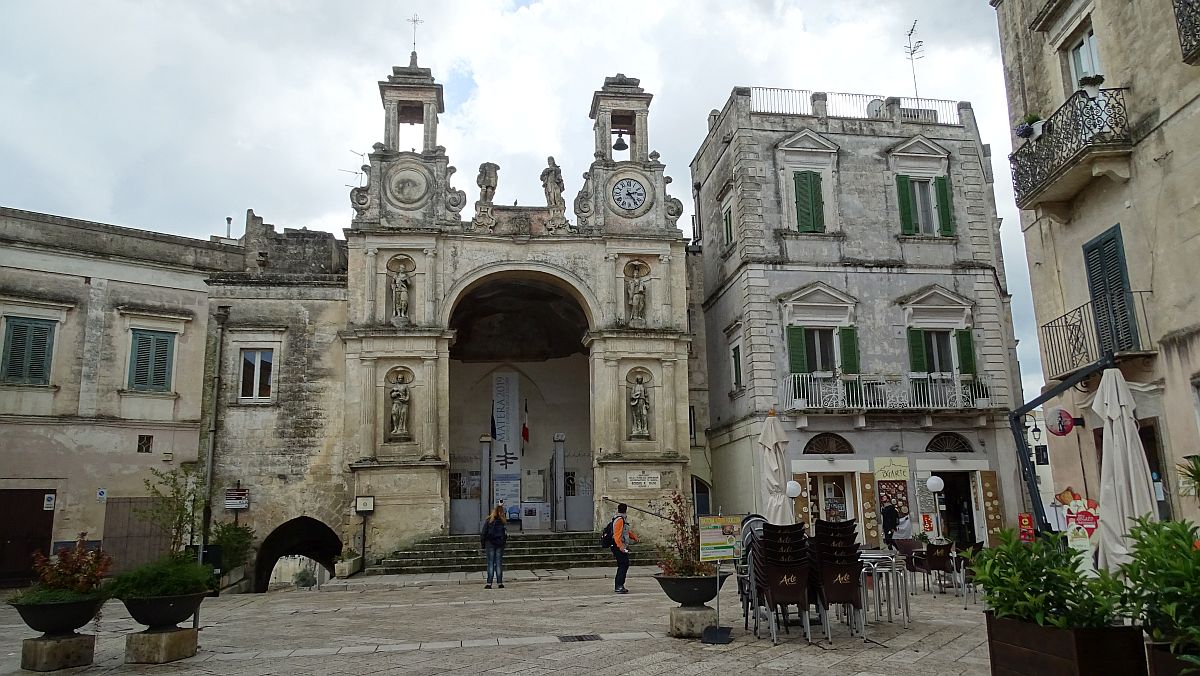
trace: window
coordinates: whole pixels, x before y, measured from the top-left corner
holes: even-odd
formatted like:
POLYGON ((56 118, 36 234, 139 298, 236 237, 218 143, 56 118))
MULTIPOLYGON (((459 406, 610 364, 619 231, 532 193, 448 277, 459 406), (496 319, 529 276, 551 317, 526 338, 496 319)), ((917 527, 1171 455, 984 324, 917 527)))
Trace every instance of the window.
POLYGON ((241 374, 240 399, 249 400, 270 401, 272 393, 273 349, 241 349, 241 374))
POLYGON ((172 388, 171 375, 175 334, 167 332, 133 329, 128 388, 133 391, 152 392, 170 392, 172 388))
POLYGON ((138 435, 136 453, 153 453, 153 435, 138 435))
POLYGON ((953 212, 952 194, 948 177, 912 177, 905 175, 896 175, 898 201, 903 235, 953 236, 955 232, 953 212))
POLYGON ((34 385, 48 385, 50 371, 55 321, 43 320, 9 316, 5 318, 5 328, 3 352, 2 379, 4 383, 34 385))
POLYGON ((742 389, 743 385, 742 380, 742 369, 740 344, 734 344, 731 349, 732 374, 733 378, 733 389, 736 391, 742 389))
POLYGON ((697 438, 696 437, 696 423, 695 406, 689 406, 689 436, 691 445, 696 445, 697 438))
POLYGON ((833 372, 836 368, 833 343, 833 329, 805 329, 806 357, 810 372, 833 372))
POLYGON ((1088 29, 1084 35, 1072 45, 1069 51, 1069 58, 1072 81, 1067 89, 1074 92, 1078 87, 1078 80, 1083 77, 1101 74, 1100 64, 1096 37, 1092 29, 1088 29))
POLYGON ((803 451, 804 454, 826 455, 831 454, 852 454, 854 451, 850 443, 840 436, 833 433, 821 433, 816 435, 808 441, 803 451))
POLYGON ((960 434, 947 432, 948 433, 939 433, 932 438, 927 445, 926 452, 956 453, 969 453, 973 452, 973 448, 968 440, 960 434))
POLYGON ((910 365, 910 371, 917 373, 951 373, 974 374, 976 370, 972 331, 968 329, 954 331, 908 328, 908 334, 910 365))
POLYGON ((793 174, 796 204, 797 228, 799 232, 807 232, 818 233, 825 232, 824 205, 822 190, 822 177, 820 173, 815 171, 798 171, 793 174))
POLYGON ((857 373, 859 365, 857 333, 855 327, 841 327, 836 330, 837 346, 835 350, 835 328, 808 328, 790 325, 787 329, 787 339, 789 354, 789 369, 791 373, 830 373, 837 371, 844 373, 857 373))
POLYGON ((732 210, 730 206, 726 206, 723 211, 722 215, 724 239, 723 246, 729 246, 734 243, 733 230, 732 210))

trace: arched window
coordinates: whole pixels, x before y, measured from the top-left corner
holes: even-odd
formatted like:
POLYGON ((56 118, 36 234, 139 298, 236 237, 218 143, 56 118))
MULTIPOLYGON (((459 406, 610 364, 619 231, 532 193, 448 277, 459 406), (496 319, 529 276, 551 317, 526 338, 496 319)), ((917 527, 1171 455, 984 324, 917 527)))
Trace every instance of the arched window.
POLYGON ((711 490, 709 484, 693 474, 692 479, 692 484, 694 500, 694 508, 696 516, 711 515, 711 490))
POLYGON ((804 454, 824 455, 833 454, 853 454, 853 447, 844 438, 836 434, 830 433, 820 433, 813 437, 806 445, 804 450, 804 454))
POLYGON ((974 450, 969 441, 961 435, 956 433, 939 433, 931 439, 926 448, 926 452, 951 453, 970 453, 974 450))

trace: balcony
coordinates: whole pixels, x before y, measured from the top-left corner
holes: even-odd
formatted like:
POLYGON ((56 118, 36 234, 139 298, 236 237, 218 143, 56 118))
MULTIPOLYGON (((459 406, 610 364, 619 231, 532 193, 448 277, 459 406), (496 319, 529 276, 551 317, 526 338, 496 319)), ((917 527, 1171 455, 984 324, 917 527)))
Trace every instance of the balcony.
POLYGON ((1062 379, 1079 369, 1093 363, 1109 352, 1118 357, 1131 356, 1147 356, 1155 353, 1149 334, 1149 325, 1145 305, 1146 291, 1133 291, 1110 296, 1099 296, 1039 328, 1039 338, 1046 360, 1047 379, 1062 379))
POLYGON ((886 120, 927 124, 962 125, 959 102, 950 100, 914 98, 910 97, 888 97, 884 95, 843 93, 759 87, 752 87, 750 91, 751 97, 751 112, 767 114, 886 120))
POLYGON ((1017 206, 1022 209, 1032 209, 1042 204, 1067 202, 1077 194, 1096 176, 1107 176, 1121 182, 1129 178, 1129 157, 1132 147, 1125 102, 1125 88, 1101 89, 1096 98, 1091 98, 1083 91, 1076 92, 1044 122, 1041 138, 1028 140, 1010 156, 1017 206))
POLYGON ((1173 0, 1177 28, 1184 62, 1195 65, 1200 62, 1200 0, 1173 0))
POLYGON ((788 410, 898 410, 987 409, 997 405, 992 401, 990 379, 986 376, 969 376, 939 373, 895 375, 799 373, 788 375, 788 388, 785 394, 788 410))

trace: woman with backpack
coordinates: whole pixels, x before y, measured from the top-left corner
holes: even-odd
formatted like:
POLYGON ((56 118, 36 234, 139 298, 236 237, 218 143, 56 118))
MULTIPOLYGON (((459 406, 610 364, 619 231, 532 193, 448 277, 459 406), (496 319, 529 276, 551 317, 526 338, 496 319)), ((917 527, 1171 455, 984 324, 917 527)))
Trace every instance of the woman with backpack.
POLYGON ((503 579, 503 554, 507 538, 505 511, 503 505, 496 505, 484 523, 481 532, 481 546, 485 549, 487 565, 487 582, 484 589, 492 589, 493 578, 498 584, 498 588, 504 588, 503 579))

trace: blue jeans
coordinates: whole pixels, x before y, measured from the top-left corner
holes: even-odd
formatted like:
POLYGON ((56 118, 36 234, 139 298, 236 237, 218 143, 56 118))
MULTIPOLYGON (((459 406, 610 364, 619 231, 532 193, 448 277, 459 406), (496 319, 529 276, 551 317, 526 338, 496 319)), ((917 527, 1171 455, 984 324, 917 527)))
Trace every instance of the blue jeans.
POLYGON ((498 584, 503 584, 503 558, 504 546, 496 546, 489 543, 485 548, 487 564, 487 584, 492 584, 494 578, 498 584))

